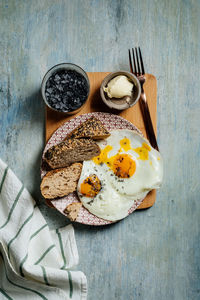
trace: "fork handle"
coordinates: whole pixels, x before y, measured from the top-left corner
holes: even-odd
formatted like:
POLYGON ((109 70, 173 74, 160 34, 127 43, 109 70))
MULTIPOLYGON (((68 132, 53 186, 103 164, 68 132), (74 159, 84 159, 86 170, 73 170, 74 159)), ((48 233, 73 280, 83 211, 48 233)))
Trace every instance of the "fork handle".
POLYGON ((148 104, 146 100, 146 96, 144 92, 144 90, 142 90, 139 102, 141 111, 143 116, 145 127, 147 135, 148 138, 152 147, 159 151, 155 134, 153 127, 152 121, 151 118, 149 109, 148 104))

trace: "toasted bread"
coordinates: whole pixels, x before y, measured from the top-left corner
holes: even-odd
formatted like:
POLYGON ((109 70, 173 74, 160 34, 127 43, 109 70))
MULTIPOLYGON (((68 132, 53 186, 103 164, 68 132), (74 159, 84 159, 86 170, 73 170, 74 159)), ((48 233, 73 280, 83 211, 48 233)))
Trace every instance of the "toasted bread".
POLYGON ((75 163, 71 165, 71 166, 54 170, 49 171, 43 178, 40 186, 41 192, 44 198, 49 199, 53 199, 59 197, 63 197, 75 191, 77 186, 77 183, 81 173, 82 168, 82 164, 80 163, 75 163))
POLYGON ((81 206, 82 208, 82 203, 78 202, 74 202, 70 204, 65 208, 64 212, 71 221, 75 221, 79 213, 81 206))
POLYGON ((91 138, 95 140, 108 138, 106 137, 110 136, 110 134, 106 128, 104 126, 101 121, 94 117, 91 117, 91 118, 81 124, 77 127, 70 133, 67 136, 67 138, 91 138))
POLYGON ((65 167, 75 162, 80 162, 85 160, 89 160, 95 156, 99 155, 100 153, 100 149, 98 145, 91 139, 84 139, 86 138, 78 139, 74 139, 70 138, 65 141, 48 149, 44 156, 44 158, 48 165, 53 169, 55 169, 65 167))

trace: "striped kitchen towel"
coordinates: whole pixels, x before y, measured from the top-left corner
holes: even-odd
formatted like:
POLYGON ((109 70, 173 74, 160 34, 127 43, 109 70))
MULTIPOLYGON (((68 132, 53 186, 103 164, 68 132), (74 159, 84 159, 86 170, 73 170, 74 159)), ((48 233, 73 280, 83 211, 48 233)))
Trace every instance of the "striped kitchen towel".
POLYGON ((78 263, 78 254, 75 240, 73 227, 69 225, 63 228, 55 230, 50 230, 45 220, 40 212, 31 196, 11 170, 0 159, 0 299, 13 299, 17 300, 30 299, 58 300, 60 299, 85 300, 87 296, 87 283, 85 275, 79 271, 68 270, 78 263))

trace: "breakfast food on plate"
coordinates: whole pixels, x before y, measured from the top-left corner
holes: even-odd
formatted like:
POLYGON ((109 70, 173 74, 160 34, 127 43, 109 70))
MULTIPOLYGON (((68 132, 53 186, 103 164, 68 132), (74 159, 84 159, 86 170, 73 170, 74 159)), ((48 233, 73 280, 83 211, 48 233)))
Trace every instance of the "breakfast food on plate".
POLYGON ((82 163, 75 163, 71 165, 71 166, 50 171, 43 177, 40 188, 41 188, 41 192, 44 198, 49 199, 53 199, 59 197, 63 197, 75 191, 77 186, 78 179, 79 179, 82 167, 82 163))
POLYGON ((53 170, 47 173, 44 177, 41 184, 41 191, 44 197, 48 199, 53 199, 64 196, 76 190, 80 202, 69 203, 63 212, 73 221, 76 220, 82 205, 92 214, 102 219, 113 222, 122 219, 128 215, 131 208, 138 206, 140 202, 147 194, 150 190, 159 188, 162 182, 163 172, 163 163, 162 158, 159 152, 152 148, 148 141, 134 130, 122 129, 114 130, 109 133, 98 119, 92 117, 70 132, 66 140, 50 148, 44 155, 44 159, 53 170))
POLYGON ((64 212, 71 221, 75 221, 79 213, 81 206, 82 208, 82 203, 78 202, 74 202, 70 204, 65 208, 64 212))
POLYGON ((105 128, 100 120, 94 117, 91 117, 91 118, 84 122, 72 131, 67 137, 67 138, 71 137, 72 138, 91 138, 96 140, 97 139, 102 139, 107 138, 110 134, 106 128, 105 128))
POLYGON ((82 161, 91 159, 91 158, 100 154, 100 149, 98 145, 91 139, 87 139, 85 138, 75 139, 70 138, 48 149, 44 156, 44 158, 48 165, 53 169, 65 167, 75 162, 80 162, 82 161))
POLYGON ((113 78, 113 79, 108 82, 107 87, 104 87, 104 90, 107 94, 109 98, 122 98, 126 96, 131 96, 133 88, 133 83, 124 75, 120 75, 113 78))
POLYGON ((115 221, 119 220, 127 216, 129 210, 133 205, 135 200, 143 199, 150 190, 161 187, 163 173, 163 164, 161 156, 159 152, 152 148, 148 141, 140 135, 134 131, 124 129, 112 131, 110 136, 106 140, 98 141, 101 151, 99 155, 90 160, 83 162, 83 166, 77 188, 78 195, 84 207, 88 209, 93 214, 106 220, 115 221))

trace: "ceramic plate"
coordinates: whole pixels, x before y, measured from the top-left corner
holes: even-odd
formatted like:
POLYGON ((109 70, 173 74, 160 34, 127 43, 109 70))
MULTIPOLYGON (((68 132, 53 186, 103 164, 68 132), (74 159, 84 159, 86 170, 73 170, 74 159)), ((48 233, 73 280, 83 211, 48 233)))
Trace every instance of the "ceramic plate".
MULTIPOLYGON (((74 118, 67 122, 56 130, 51 137, 47 143, 43 153, 43 158, 45 152, 51 147, 63 141, 66 136, 80 124, 88 119, 93 116, 99 119, 107 129, 109 131, 116 129, 128 129, 133 130, 142 135, 141 131, 138 129, 131 123, 125 119, 117 115, 111 114, 110 113, 94 112, 95 113, 90 113, 78 116, 74 118)), ((88 210, 83 207, 80 208, 79 214, 76 220, 76 222, 84 224, 97 226, 101 225, 105 225, 113 223, 113 222, 105 220, 91 214, 88 210)), ((74 192, 65 197, 61 198, 58 200, 48 200, 47 204, 48 203, 65 216, 64 210, 66 206, 73 202, 79 202, 78 195, 74 192)), ((128 215, 132 213, 141 203, 144 200, 142 199, 135 201, 128 213, 128 215)), ((46 171, 44 167, 41 167, 41 178, 45 175, 46 171)))

